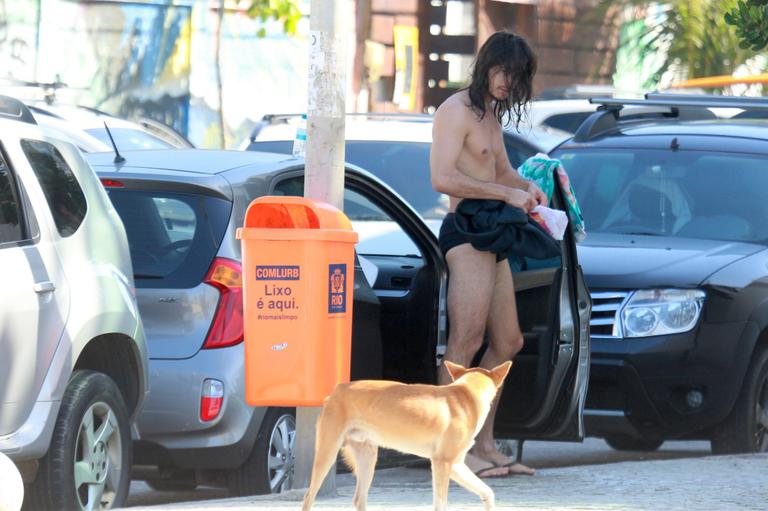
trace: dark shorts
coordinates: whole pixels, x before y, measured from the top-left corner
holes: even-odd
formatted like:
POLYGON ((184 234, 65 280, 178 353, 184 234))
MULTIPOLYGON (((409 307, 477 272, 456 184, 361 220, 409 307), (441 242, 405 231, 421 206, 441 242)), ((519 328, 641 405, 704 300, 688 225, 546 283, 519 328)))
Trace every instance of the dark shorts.
MULTIPOLYGON (((442 223, 439 231, 438 240, 441 251, 444 256, 453 248, 460 245, 470 243, 468 239, 458 231, 454 221, 455 213, 448 213, 445 217, 442 223)), ((505 259, 501 254, 497 254, 497 262, 505 259)))

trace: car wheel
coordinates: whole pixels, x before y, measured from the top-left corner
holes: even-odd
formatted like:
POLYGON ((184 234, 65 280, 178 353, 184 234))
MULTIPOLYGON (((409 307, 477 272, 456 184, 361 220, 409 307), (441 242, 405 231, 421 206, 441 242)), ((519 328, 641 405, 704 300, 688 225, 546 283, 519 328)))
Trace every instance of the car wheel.
POLYGON ((255 444, 247 460, 239 467, 229 472, 227 482, 229 491, 232 495, 239 496, 258 494, 277 493, 291 489, 293 485, 293 479, 295 459, 296 425, 295 410, 287 408, 270 408, 264 416, 255 444))
POLYGON ((101 373, 88 370, 80 370, 73 373, 64 394, 48 452, 41 460, 37 477, 28 490, 26 506, 30 509, 41 510, 66 510, 105 509, 120 507, 124 504, 129 490, 132 449, 127 408, 120 392, 112 379, 101 373))
POLYGON ((196 489, 199 484, 195 481, 176 479, 150 479, 145 481, 149 487, 156 491, 168 492, 187 491, 191 491, 196 489))
POLYGON ((741 390, 733 409, 725 421, 720 425, 716 434, 711 440, 711 446, 713 454, 726 454, 760 452, 768 452, 768 348, 763 347, 759 350, 751 362, 741 390))
POLYGON ((605 438, 606 443, 615 450, 624 451, 636 451, 649 452, 657 450, 664 442, 664 440, 641 438, 640 439, 628 436, 611 436, 605 438))

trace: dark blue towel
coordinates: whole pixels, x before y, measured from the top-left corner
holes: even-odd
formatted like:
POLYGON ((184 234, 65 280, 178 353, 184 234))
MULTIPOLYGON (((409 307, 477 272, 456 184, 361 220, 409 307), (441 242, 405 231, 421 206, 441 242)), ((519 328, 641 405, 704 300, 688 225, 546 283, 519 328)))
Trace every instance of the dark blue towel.
POLYGON ((500 200, 464 199, 458 204, 454 220, 457 230, 466 237, 475 249, 495 253, 505 258, 511 255, 527 257, 535 259, 545 259, 557 256, 561 253, 559 243, 521 209, 509 205, 500 200))

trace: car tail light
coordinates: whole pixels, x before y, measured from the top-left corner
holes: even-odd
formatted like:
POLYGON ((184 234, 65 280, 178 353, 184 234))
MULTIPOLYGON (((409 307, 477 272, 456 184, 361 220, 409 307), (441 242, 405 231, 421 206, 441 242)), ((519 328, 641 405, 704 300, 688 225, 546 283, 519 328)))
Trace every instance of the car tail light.
POLYGON ((235 345, 243 341, 243 303, 241 266, 239 262, 221 258, 215 258, 203 282, 218 288, 220 296, 211 327, 202 347, 204 349, 221 348, 235 345))
POLYGON ((124 184, 120 181, 111 179, 103 178, 100 180, 103 186, 109 188, 124 187, 124 184))
POLYGON ((219 415, 223 401, 224 395, 224 386, 221 381, 213 379, 206 379, 203 383, 201 395, 200 418, 203 421, 210 421, 214 419, 219 415))

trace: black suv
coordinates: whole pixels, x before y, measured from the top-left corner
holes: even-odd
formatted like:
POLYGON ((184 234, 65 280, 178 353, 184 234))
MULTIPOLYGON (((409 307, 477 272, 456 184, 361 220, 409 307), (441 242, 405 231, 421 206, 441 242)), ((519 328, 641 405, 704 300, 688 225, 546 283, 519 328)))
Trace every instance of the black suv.
POLYGON ((603 437, 616 449, 654 450, 666 439, 709 439, 714 453, 756 452, 768 450, 768 203, 768 122, 759 118, 768 115, 768 99, 673 95, 654 93, 641 100, 595 99, 601 109, 585 120, 573 138, 551 153, 564 163, 581 206, 589 236, 579 247, 579 256, 594 303, 591 324, 591 374, 585 413, 587 435, 603 437))

